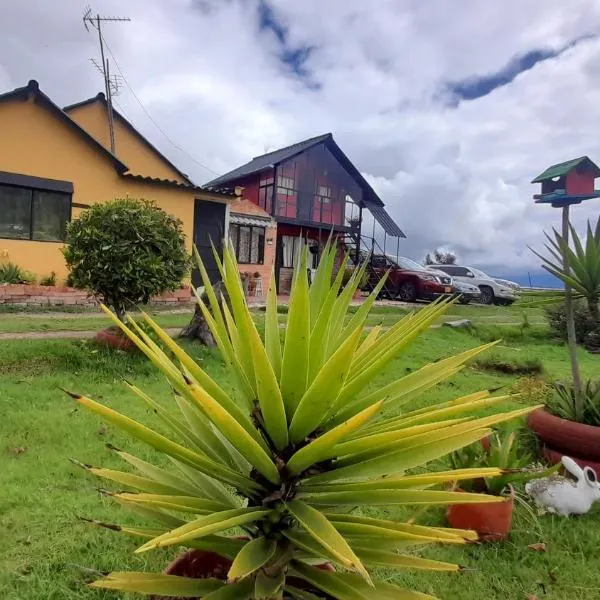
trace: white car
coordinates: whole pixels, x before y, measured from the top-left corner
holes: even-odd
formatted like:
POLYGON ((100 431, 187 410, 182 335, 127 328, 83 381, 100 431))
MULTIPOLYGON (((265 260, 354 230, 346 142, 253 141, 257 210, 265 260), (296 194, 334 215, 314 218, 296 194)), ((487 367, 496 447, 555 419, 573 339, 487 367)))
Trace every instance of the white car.
POLYGON ((481 292, 481 297, 480 301, 484 304, 510 305, 518 299, 517 293, 512 287, 499 283, 493 278, 477 268, 455 265, 451 265, 437 264, 427 267, 435 270, 444 272, 452 276, 455 281, 462 281, 477 286, 481 292))
POLYGON ((482 295, 480 289, 476 286, 470 283, 453 279, 453 283, 456 289, 456 293, 461 295, 458 301, 461 304, 469 304, 471 301, 480 302, 482 295))
POLYGON ((494 278, 495 281, 499 284, 513 289, 517 292, 521 290, 521 286, 517 283, 512 281, 498 278, 494 278))

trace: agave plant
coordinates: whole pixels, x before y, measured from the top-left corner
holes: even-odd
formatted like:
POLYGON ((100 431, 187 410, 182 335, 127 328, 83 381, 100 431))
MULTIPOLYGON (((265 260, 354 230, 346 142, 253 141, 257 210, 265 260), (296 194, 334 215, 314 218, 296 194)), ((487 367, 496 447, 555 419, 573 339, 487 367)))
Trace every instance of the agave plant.
POLYGON ((542 267, 575 290, 575 298, 582 298, 586 301, 590 315, 596 322, 600 322, 600 313, 598 305, 600 300, 600 217, 593 230, 589 220, 587 226, 587 236, 584 244, 573 226, 569 224, 570 232, 573 243, 573 248, 571 248, 567 239, 555 230, 553 230, 554 238, 546 234, 549 243, 545 245, 549 255, 544 256, 532 250, 543 262, 542 267), (568 268, 564 264, 565 252, 568 259, 568 268))
POLYGON ((431 597, 371 579, 369 568, 382 567, 459 571, 459 566, 402 553, 407 548, 431 543, 462 544, 477 537, 473 532, 397 521, 369 515, 369 507, 496 502, 502 498, 430 488, 456 481, 502 474, 496 467, 415 473, 411 471, 490 434, 495 424, 524 414, 532 408, 477 416, 479 410, 502 404, 507 397, 491 397, 487 390, 425 408, 402 412, 402 407, 427 389, 460 371, 469 359, 488 348, 491 343, 433 363, 388 384, 375 381, 395 357, 446 310, 450 301, 441 301, 403 318, 386 331, 380 326, 367 330, 364 323, 384 281, 352 315, 348 308, 366 267, 356 269, 347 285, 341 288, 346 262, 335 272, 336 245, 328 242, 311 286, 307 280, 306 250, 297 264, 285 327, 280 329, 275 288, 269 288, 263 337, 246 304, 235 260, 229 249, 218 263, 231 305, 218 298, 197 256, 208 299, 206 304, 195 294, 222 356, 236 378, 238 394, 231 395, 145 314, 142 322, 113 320, 170 382, 174 393, 169 408, 129 385, 171 432, 169 438, 87 397, 71 394, 79 403, 169 458, 171 467, 161 468, 113 448, 137 473, 84 466, 89 472, 133 491, 109 493, 113 499, 155 521, 151 528, 100 524, 142 539, 137 554, 174 545, 213 551, 231 560, 226 578, 209 577, 202 579, 157 573, 117 572, 91 584, 95 587, 165 596, 202 598, 206 600, 283 599, 423 599, 431 597), (326 562, 336 569, 328 572, 314 565, 326 562))

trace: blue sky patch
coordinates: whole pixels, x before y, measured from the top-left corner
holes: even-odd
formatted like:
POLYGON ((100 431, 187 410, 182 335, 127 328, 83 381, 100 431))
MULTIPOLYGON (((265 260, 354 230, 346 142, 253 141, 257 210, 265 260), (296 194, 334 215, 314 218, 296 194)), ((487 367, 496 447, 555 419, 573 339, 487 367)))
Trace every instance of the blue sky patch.
MULTIPOLYGON (((259 29, 262 31, 267 31, 272 33, 278 41, 280 47, 278 53, 278 57, 283 64, 290 69, 293 74, 300 78, 304 79, 310 77, 305 65, 313 49, 311 46, 300 46, 296 47, 290 46, 288 36, 288 29, 277 17, 273 8, 266 0, 260 0, 258 6, 259 29)), ((309 86, 314 88, 314 83, 309 86)))
POLYGON ((592 35, 586 35, 578 38, 558 49, 534 49, 522 55, 512 59, 501 69, 495 73, 482 76, 476 76, 449 84, 449 90, 458 101, 465 100, 473 100, 485 96, 494 90, 511 82, 521 73, 531 69, 540 62, 559 56, 569 49, 581 42, 596 37, 592 35))

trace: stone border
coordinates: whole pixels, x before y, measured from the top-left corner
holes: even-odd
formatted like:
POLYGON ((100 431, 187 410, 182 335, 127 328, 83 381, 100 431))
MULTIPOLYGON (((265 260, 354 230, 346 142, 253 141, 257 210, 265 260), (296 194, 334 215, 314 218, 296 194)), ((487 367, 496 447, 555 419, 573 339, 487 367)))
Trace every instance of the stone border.
MULTIPOLYGON (((72 305, 93 306, 98 304, 97 300, 85 291, 63 286, 49 286, 22 284, 0 284, 0 304, 26 307, 27 306, 55 306, 72 305)), ((157 304, 166 304, 175 306, 188 304, 192 302, 191 289, 186 286, 173 292, 168 292, 155 297, 151 302, 157 304)))

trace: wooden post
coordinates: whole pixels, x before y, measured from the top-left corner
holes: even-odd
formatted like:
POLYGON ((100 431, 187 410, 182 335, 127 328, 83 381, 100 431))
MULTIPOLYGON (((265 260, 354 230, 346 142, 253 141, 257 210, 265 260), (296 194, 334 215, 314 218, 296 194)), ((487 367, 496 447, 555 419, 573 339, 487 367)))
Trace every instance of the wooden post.
MULTIPOLYGON (((576 397, 577 407, 579 405, 581 394, 581 379, 577 355, 577 345, 574 316, 572 292, 569 285, 565 282, 565 307, 568 345, 573 381, 573 386, 576 397)), ((569 240, 569 206, 567 203, 562 210, 562 235, 565 242, 565 251, 563 254, 563 264, 565 275, 570 273, 568 253, 567 251, 569 240)))

